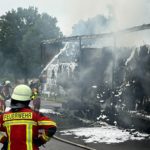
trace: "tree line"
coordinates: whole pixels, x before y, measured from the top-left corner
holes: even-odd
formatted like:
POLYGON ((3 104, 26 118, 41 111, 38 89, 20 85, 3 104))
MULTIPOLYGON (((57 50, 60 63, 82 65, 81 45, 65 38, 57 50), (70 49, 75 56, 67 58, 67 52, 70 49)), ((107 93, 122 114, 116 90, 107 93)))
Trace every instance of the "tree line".
POLYGON ((62 36, 62 33, 57 25, 57 19, 54 17, 52 17, 46 13, 39 14, 38 9, 33 7, 28 7, 30 8, 19 8, 16 10, 13 9, 5 13, 4 15, 0 16, 0 63, 1 65, 0 70, 0 74, 1 78, 5 78, 16 79, 21 78, 27 79, 33 77, 38 77, 41 71, 41 59, 40 44, 42 40, 47 40, 53 38, 57 38, 62 36))

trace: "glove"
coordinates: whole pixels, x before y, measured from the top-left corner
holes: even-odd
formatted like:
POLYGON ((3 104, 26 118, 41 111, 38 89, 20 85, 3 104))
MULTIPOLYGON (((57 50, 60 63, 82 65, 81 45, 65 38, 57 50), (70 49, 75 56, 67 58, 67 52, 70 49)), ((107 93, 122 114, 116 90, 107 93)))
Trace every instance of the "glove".
POLYGON ((33 143, 39 147, 43 145, 44 143, 45 145, 45 141, 44 141, 40 138, 34 138, 33 141, 33 143))
POLYGON ((7 140, 3 143, 3 148, 2 146, 1 150, 7 150, 8 146, 8 140, 7 140))

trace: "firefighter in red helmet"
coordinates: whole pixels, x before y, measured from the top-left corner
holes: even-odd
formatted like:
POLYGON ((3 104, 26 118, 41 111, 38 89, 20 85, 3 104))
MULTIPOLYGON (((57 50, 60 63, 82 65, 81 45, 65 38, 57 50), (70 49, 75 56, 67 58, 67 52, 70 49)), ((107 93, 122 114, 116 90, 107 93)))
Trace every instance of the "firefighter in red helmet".
POLYGON ((16 86, 12 94, 11 99, 11 110, 7 112, 6 112, 0 116, 0 131, 5 132, 7 136, 6 136, 1 133, 0 134, 0 142, 4 144, 2 150, 39 150, 39 147, 49 141, 51 137, 55 134, 56 130, 56 123, 49 118, 43 115, 38 112, 34 111, 29 107, 29 103, 31 98, 32 93, 31 88, 26 85, 23 84, 16 86))

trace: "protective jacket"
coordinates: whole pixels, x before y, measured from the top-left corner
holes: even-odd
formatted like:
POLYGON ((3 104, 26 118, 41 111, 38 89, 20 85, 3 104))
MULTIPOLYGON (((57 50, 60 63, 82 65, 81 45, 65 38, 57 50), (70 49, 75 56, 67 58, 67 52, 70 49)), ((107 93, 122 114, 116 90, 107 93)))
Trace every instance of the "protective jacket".
POLYGON ((39 150, 39 146, 40 146, 50 140, 51 136, 56 132, 56 123, 47 117, 37 112, 36 112, 29 108, 23 108, 18 111, 15 112, 11 110, 8 112, 6 112, 0 116, 0 131, 5 132, 7 136, 5 136, 2 134, 0 134, 0 142, 3 143, 8 139, 8 145, 7 149, 10 150, 39 150))

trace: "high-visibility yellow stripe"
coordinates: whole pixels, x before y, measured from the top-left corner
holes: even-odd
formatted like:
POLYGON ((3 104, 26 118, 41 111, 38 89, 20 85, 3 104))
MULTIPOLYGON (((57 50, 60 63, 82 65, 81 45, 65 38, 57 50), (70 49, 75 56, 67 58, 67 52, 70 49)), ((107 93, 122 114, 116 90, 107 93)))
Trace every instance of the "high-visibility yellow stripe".
POLYGON ((7 121, 2 125, 6 126, 9 139, 8 146, 8 150, 10 150, 11 141, 10 140, 10 132, 11 126, 16 125, 26 125, 26 142, 27 150, 32 150, 33 149, 32 146, 33 148, 32 141, 32 126, 35 125, 36 127, 37 123, 37 122, 30 120, 15 120, 13 121, 7 121))
POLYGON ((32 125, 27 125, 26 128, 26 142, 27 150, 32 150, 33 145, 32 144, 32 138, 33 140, 32 135, 32 125))
POLYGON ((4 126, 13 125, 24 125, 22 124, 27 125, 37 125, 37 122, 30 120, 14 120, 12 121, 7 121, 3 124, 4 126))
POLYGON ((0 132, 0 142, 2 138, 6 136, 4 134, 0 132))
POLYGON ((56 123, 52 121, 38 121, 38 125, 51 125, 56 126, 56 123))
POLYGON ((42 137, 45 141, 49 141, 50 139, 50 137, 45 135, 42 135, 42 137))
POLYGON ((6 128, 7 129, 8 139, 8 150, 10 150, 11 141, 10 140, 10 134, 11 130, 10 132, 11 129, 9 124, 6 128))
POLYGON ((42 137, 45 141, 49 141, 50 139, 50 137, 45 134, 45 130, 42 135, 42 137))

